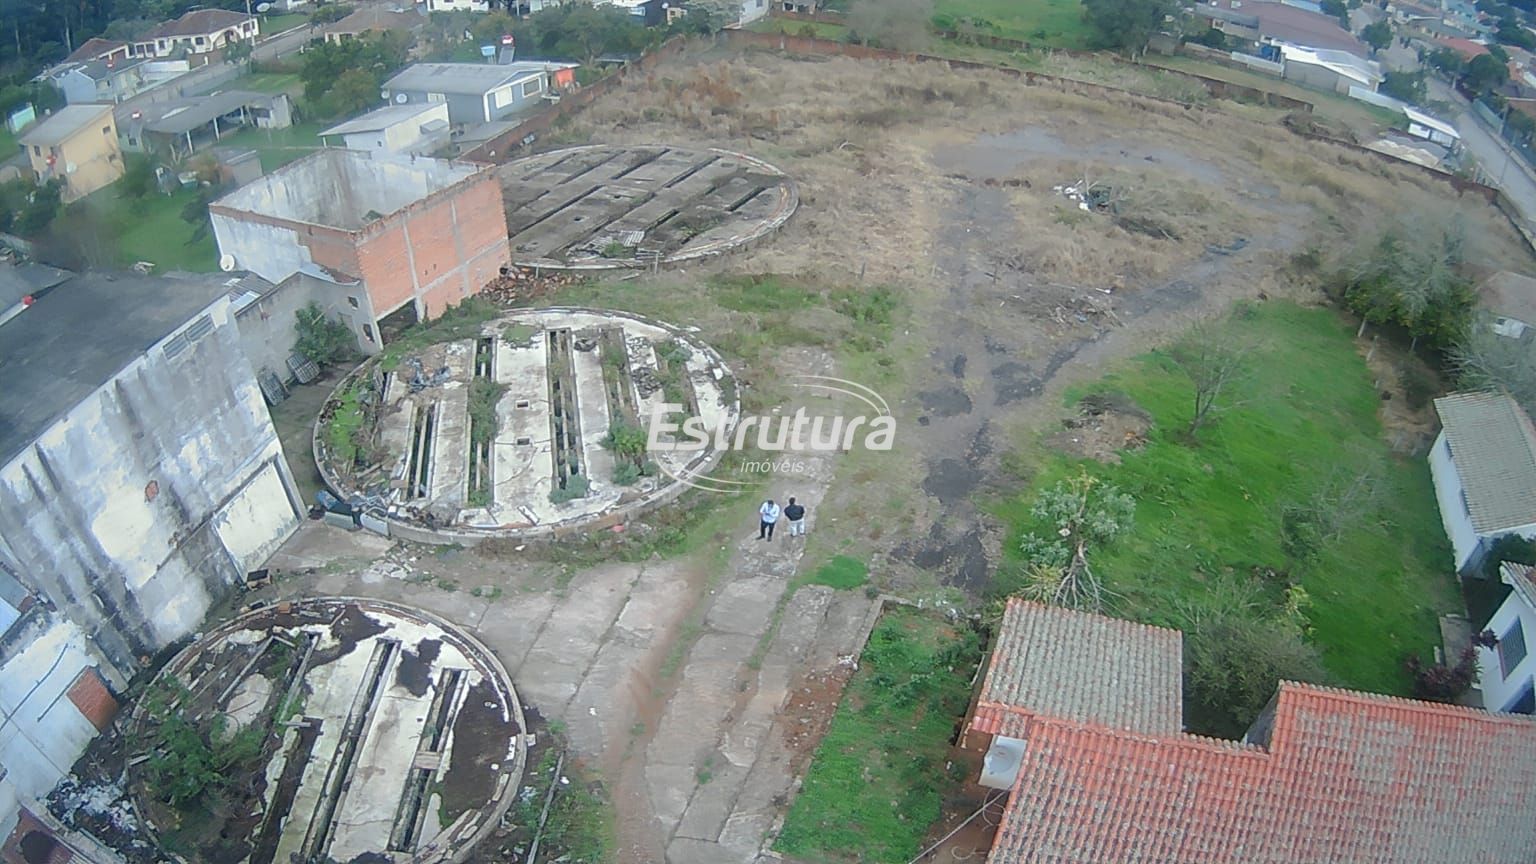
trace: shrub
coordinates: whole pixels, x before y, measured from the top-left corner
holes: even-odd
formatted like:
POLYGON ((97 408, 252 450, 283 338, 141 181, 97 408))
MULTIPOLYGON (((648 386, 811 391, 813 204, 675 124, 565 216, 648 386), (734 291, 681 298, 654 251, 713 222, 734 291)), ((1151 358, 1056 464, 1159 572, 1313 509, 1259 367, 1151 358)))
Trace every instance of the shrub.
POLYGON ((295 330, 297 334, 295 350, 303 356, 321 366, 329 366, 355 356, 355 338, 347 326, 339 321, 328 317, 318 303, 312 302, 296 313, 295 330))
POLYGON ((565 487, 557 487, 551 490, 549 497, 552 503, 559 504, 586 496, 590 490, 590 483, 584 475, 573 475, 566 479, 565 487))
POLYGON ((612 475, 613 482, 622 486, 629 486, 637 482, 642 475, 640 467, 629 461, 616 463, 612 475))

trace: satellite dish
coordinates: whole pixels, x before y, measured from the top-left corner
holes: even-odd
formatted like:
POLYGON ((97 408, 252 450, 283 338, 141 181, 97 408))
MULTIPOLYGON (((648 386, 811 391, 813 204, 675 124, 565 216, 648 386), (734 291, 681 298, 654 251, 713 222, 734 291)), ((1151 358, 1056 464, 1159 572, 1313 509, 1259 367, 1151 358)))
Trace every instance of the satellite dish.
POLYGON ((405 104, 408 100, 408 95, 402 92, 397 94, 394 98, 397 104, 405 104))
POLYGON ((77 165, 72 162, 66 163, 65 172, 67 174, 74 174, 77 170, 77 165))
POLYGON ((225 272, 233 271, 236 267, 236 260, 232 254, 225 254, 220 257, 219 263, 220 269, 225 272))
POLYGON ((255 11, 259 13, 264 14, 272 10, 273 4, 269 2, 264 2, 259 4, 255 7, 255 11))

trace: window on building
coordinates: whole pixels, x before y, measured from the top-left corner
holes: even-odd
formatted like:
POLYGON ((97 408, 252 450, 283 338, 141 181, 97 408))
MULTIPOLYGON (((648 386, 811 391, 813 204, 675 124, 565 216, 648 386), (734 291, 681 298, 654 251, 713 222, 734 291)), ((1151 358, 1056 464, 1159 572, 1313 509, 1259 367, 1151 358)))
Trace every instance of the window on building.
POLYGON ((538 94, 542 88, 542 81, 538 78, 521 85, 520 97, 525 99, 538 94))
POLYGON ((351 308, 356 309, 360 309, 360 304, 358 298, 354 296, 348 296, 347 301, 351 308))
POLYGON ((33 155, 41 156, 41 149, 39 145, 33 145, 33 155))
POLYGON ((375 341, 374 333, 371 325, 365 323, 362 327, 365 337, 369 343, 374 343, 375 341))
POLYGON ((1501 638, 1497 648, 1499 655, 1502 675, 1506 678, 1510 676, 1515 669, 1526 656, 1526 645, 1521 623, 1517 620, 1501 638))
POLYGON ((443 93, 429 92, 427 94, 427 101, 430 103, 440 103, 445 101, 445 96, 443 93))
POLYGON ((102 134, 107 135, 111 134, 111 126, 104 126, 102 129, 102 134))
POLYGON ((200 45, 205 44, 205 37, 199 36, 194 38, 195 44, 200 45))

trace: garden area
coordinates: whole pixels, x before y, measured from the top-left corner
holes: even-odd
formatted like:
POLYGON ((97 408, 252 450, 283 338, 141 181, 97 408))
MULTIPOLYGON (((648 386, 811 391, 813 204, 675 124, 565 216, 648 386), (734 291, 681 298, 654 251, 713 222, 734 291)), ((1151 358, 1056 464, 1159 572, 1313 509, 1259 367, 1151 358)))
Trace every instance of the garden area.
MULTIPOLYGON (((999 505, 996 512, 1011 528, 997 591, 1051 598, 1061 584, 1043 585, 1035 566, 1052 554, 1061 500, 1081 516, 1083 500, 1097 496, 1101 524, 1080 517, 1073 534, 1086 540, 1104 612, 1185 631, 1187 726, 1209 734, 1239 735, 1267 700, 1277 676, 1407 696, 1413 683, 1404 662, 1411 654, 1430 658, 1439 639, 1435 615, 1459 609, 1448 544, 1442 531, 1426 461, 1390 451, 1378 413, 1383 399, 1355 345, 1352 325, 1332 310, 1274 302, 1245 306, 1216 325, 1227 344, 1247 346, 1215 390, 1194 383, 1208 373, 1212 349, 1194 337, 1140 358, 1069 396, 1068 430, 1027 445, 1016 467, 1031 490, 999 505), (1118 416, 1116 448, 1091 459, 1080 448, 1093 429, 1118 416)), ((1425 405, 1425 392, 1393 395, 1425 405)))
POLYGON ((965 782, 965 768, 956 762, 947 772, 945 765, 953 733, 968 707, 971 680, 983 653, 980 634, 962 624, 952 624, 931 613, 904 607, 888 608, 873 631, 826 734, 815 753, 805 780, 786 818, 775 847, 782 854, 819 862, 906 862, 919 852, 930 827, 939 819, 945 796, 965 782))

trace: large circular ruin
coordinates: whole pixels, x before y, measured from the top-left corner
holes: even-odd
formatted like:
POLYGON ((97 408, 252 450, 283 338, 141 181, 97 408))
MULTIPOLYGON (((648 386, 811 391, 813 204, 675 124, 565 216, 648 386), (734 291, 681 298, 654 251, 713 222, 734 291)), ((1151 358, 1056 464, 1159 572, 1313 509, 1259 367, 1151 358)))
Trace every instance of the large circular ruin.
POLYGON ((799 204, 794 182, 778 168, 753 157, 726 150, 695 150, 662 146, 591 145, 557 150, 510 162, 498 168, 514 261, 521 266, 555 269, 599 269, 653 267, 715 255, 753 243, 785 224, 799 204))
POLYGON ((425 864, 461 860, 475 844, 498 826, 517 793, 525 761, 524 715, 505 669, 481 643, 434 616, 398 604, 350 598, 324 598, 272 605, 246 613, 210 632, 172 658, 137 703, 128 735, 130 792, 135 807, 164 849, 190 862, 285 864, 291 860, 425 864))
POLYGON ((341 500, 331 517, 421 542, 472 544, 485 537, 541 537, 613 525, 676 496, 720 459, 722 434, 735 427, 740 411, 735 381, 717 353, 686 331, 627 313, 569 308, 514 311, 437 342, 409 349, 391 348, 363 364, 340 384, 316 423, 315 454, 323 478, 341 500), (678 433, 651 429, 658 416, 679 427, 687 419, 703 434, 678 445, 678 433))

